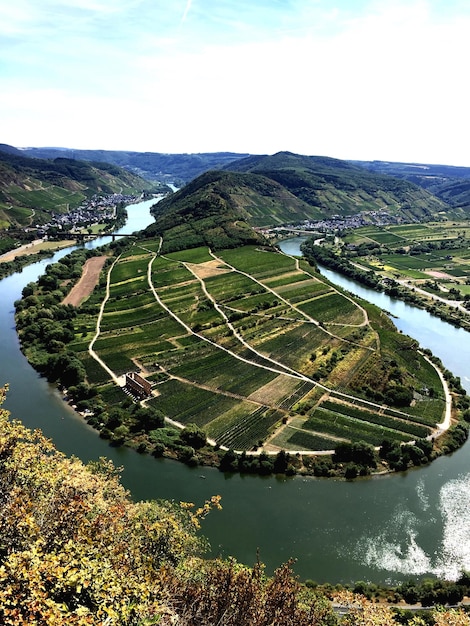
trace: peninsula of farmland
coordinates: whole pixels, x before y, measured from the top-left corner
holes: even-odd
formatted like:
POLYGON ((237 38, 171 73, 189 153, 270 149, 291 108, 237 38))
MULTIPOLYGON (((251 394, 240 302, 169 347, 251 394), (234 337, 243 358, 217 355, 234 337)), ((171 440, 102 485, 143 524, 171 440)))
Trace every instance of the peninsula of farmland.
MULTIPOLYGON (((397 332, 387 313, 336 288, 304 260, 282 254, 266 240, 259 226, 275 218, 285 221, 288 213, 298 218, 306 208, 305 201, 293 198, 273 179, 257 173, 209 172, 154 207, 155 222, 135 239, 113 243, 107 250, 108 260, 96 289, 69 314, 73 317, 66 343, 72 367, 63 354, 51 354, 51 342, 42 349, 49 355, 43 358, 36 339, 29 341, 33 309, 24 299, 17 312, 17 323, 24 350, 32 363, 67 389, 67 393, 92 426, 114 445, 126 444, 156 456, 169 455, 191 464, 210 463, 227 470, 304 472, 332 476, 358 460, 349 475, 420 465, 461 444, 467 435, 443 374, 431 353, 424 354, 414 340, 397 332), (75 373, 65 381, 64 370, 75 373)), ((45 280, 31 295, 36 302, 52 296, 45 283, 67 292, 73 287, 62 261, 54 271, 56 281, 45 280)), ((277 155, 284 166, 295 161, 294 155, 277 155)))

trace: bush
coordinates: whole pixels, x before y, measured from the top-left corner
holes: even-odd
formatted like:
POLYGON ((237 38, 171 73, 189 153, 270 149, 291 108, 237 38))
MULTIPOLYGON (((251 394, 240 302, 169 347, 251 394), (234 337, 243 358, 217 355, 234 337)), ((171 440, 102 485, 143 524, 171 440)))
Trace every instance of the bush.
POLYGON ((205 432, 200 428, 196 424, 190 423, 183 429, 180 435, 181 440, 185 442, 188 446, 192 446, 193 448, 198 449, 202 448, 207 442, 207 438, 205 432))

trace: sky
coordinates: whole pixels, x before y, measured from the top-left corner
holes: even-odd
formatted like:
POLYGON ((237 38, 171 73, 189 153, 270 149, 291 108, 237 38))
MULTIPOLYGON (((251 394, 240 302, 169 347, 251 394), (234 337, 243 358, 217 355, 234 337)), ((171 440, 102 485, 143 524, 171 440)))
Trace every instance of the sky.
POLYGON ((55 146, 73 148, 185 153, 226 151, 267 155, 284 150, 306 155, 323 155, 342 159, 381 160, 470 166, 470 131, 468 96, 470 48, 470 3, 466 0, 39 0, 0 0, 0 142, 19 147, 55 146))

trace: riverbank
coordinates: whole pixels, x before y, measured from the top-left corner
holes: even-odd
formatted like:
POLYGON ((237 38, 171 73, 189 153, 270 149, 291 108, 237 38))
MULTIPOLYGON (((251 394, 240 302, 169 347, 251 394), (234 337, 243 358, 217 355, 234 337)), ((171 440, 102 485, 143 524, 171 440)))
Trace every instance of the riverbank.
POLYGON ((63 248, 69 247, 75 244, 74 240, 47 241, 44 239, 37 239, 32 242, 19 247, 0 256, 0 263, 8 263, 20 257, 33 255, 46 250, 49 253, 53 253, 63 248))
POLYGON ((421 289, 411 286, 405 282, 390 278, 383 278, 373 270, 362 268, 357 262, 353 262, 347 258, 336 253, 333 248, 315 244, 313 240, 306 239, 302 245, 302 251, 306 259, 313 265, 320 264, 364 285, 368 288, 385 293, 394 298, 400 299, 407 303, 425 310, 446 322, 470 331, 470 313, 462 306, 455 306, 459 303, 449 304, 444 298, 436 297, 421 289))
MULTIPOLYGON (((5 404, 12 416, 32 429, 39 428, 68 456, 76 456, 85 462, 108 458, 121 470, 123 484, 135 500, 165 499, 201 503, 215 494, 221 494, 223 509, 206 518, 203 531, 212 545, 211 555, 233 555, 240 563, 254 563, 258 553, 269 574, 290 557, 295 558, 294 572, 304 580, 350 584, 360 580, 386 584, 437 576, 451 580, 458 579, 460 571, 470 571, 470 502, 469 443, 454 453, 413 471, 354 481, 324 480, 305 477, 262 477, 255 475, 225 474, 208 467, 192 467, 166 459, 157 459, 123 447, 114 449, 63 402, 59 394, 29 366, 19 349, 13 316, 15 300, 19 299, 23 288, 43 274, 47 265, 68 253, 63 249, 52 258, 44 260, 0 281, 0 381, 11 383, 5 404)), ((455 373, 470 392, 469 372, 470 334, 449 325, 421 310, 359 286, 325 269, 323 273, 328 279, 389 311, 399 329, 413 337, 442 360, 444 367, 455 373)), ((130 209, 128 231, 139 230, 150 218, 144 204, 130 209)), ((86 248, 102 245, 102 241, 86 243, 86 248)), ((298 246, 288 253, 301 255, 298 246)))

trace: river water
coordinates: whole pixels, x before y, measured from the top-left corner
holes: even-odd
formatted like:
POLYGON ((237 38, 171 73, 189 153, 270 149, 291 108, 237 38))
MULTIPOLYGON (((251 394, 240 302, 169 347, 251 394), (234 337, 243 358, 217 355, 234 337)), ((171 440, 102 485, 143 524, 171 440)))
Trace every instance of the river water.
MULTIPOLYGON (((30 427, 39 427, 68 455, 73 454, 86 461, 106 455, 123 468, 122 481, 135 499, 165 498, 199 503, 214 494, 221 494, 223 510, 211 513, 203 524, 203 533, 210 539, 213 555, 232 556, 247 564, 253 564, 258 551, 269 572, 292 556, 296 559, 295 570, 304 579, 308 578, 323 582, 349 582, 359 580, 393 582, 415 576, 432 575, 456 577, 461 569, 470 569, 470 473, 468 444, 452 456, 439 459, 428 467, 402 474, 350 482, 297 477, 289 478, 225 475, 211 468, 190 469, 181 464, 138 454, 130 450, 110 448, 84 421, 65 405, 56 390, 37 375, 20 352, 14 325, 14 301, 19 298, 25 284, 38 278, 47 264, 61 258, 68 251, 61 251, 52 259, 35 264, 0 282, 0 384, 9 383, 10 389, 6 404, 12 415, 30 427)), ((415 324, 431 337, 422 343, 440 357, 448 368, 468 382, 462 367, 469 364, 469 335, 437 320, 414 321, 417 310, 407 306, 406 314, 395 320, 402 330, 413 336, 412 329, 415 324), (450 337, 456 337, 455 347, 451 347, 450 337)), ((128 208, 129 219, 124 232, 142 229, 151 219, 148 212, 152 200, 128 208)), ((395 303, 389 299, 381 305, 396 315, 395 303)), ((298 254, 299 241, 294 252, 294 241, 285 252, 298 254)))

